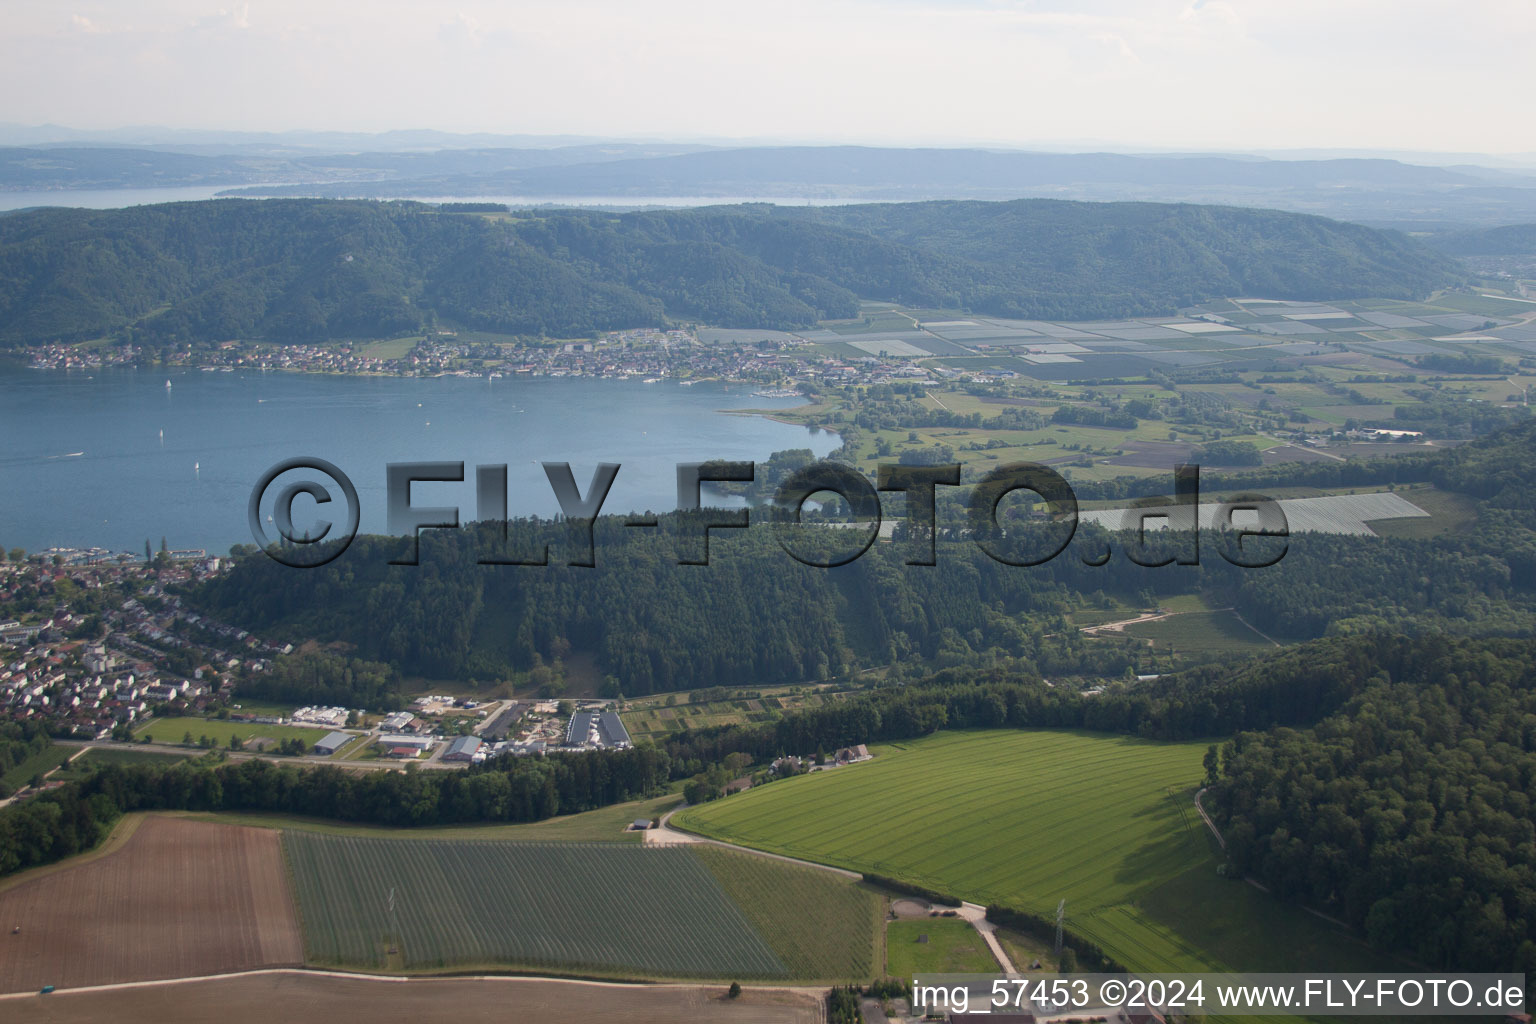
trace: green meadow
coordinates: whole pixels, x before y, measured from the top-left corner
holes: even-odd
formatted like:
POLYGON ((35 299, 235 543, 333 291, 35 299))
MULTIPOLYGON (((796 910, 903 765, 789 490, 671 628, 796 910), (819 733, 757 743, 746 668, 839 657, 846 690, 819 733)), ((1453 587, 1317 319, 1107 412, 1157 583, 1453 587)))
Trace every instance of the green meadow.
POLYGON ((1382 966, 1356 939, 1243 883, 1219 877, 1216 847, 1194 811, 1191 793, 1200 780, 1204 742, 1166 743, 1078 732, 1000 731, 947 733, 878 749, 875 760, 775 783, 682 812, 672 820, 683 828, 738 844, 899 879, 984 904, 996 902, 1041 914, 1053 914, 1058 901, 1066 898, 1068 926, 1135 970, 1227 970, 1371 969, 1382 966))

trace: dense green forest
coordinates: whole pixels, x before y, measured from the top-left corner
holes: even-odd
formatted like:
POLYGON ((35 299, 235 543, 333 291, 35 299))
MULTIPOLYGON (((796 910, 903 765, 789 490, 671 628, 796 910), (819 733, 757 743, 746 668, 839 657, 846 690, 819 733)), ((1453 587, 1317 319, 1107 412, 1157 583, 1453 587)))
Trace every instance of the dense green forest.
POLYGON ((945 202, 811 209, 751 205, 617 215, 590 211, 537 212, 502 217, 443 212, 426 204, 315 200, 233 200, 100 210, 42 209, 0 217, 0 346, 123 336, 150 347, 258 338, 284 342, 396 336, 439 325, 531 336, 569 336, 682 319, 738 327, 802 327, 822 319, 854 316, 859 296, 1007 316, 1066 318, 1171 313, 1179 306, 1223 295, 1252 293, 1299 299, 1422 295, 1460 279, 1449 259, 1404 236, 1303 215, 1225 207, 1029 200, 1005 203, 945 202))
MULTIPOLYGON (((604 693, 631 695, 749 681, 761 685, 845 678, 866 667, 896 666, 891 671, 1020 661, 1052 673, 1115 675, 1149 666, 1141 648, 1085 639, 1062 620, 1085 593, 1112 596, 1144 606, 1175 594, 1201 593, 1216 607, 1232 607, 1276 637, 1293 640, 1378 628, 1518 631, 1529 627, 1536 574, 1536 537, 1490 509, 1482 530, 1427 540, 1306 534, 1292 537, 1286 557, 1268 569, 1243 569, 1226 563, 1209 537, 1201 565, 1143 568, 1124 557, 1129 540, 1083 526, 1069 551, 1044 565, 1025 568, 998 563, 969 540, 940 540, 935 566, 908 566, 905 544, 879 544, 850 565, 829 569, 806 567, 788 556, 767 526, 711 540, 709 566, 678 565, 669 547, 614 522, 598 522, 596 568, 479 565, 473 532, 423 537, 420 566, 392 566, 396 541, 364 536, 335 563, 303 573, 260 557, 245 560, 232 573, 195 593, 194 600, 217 616, 268 635, 349 643, 361 657, 394 665, 407 674, 493 680, 537 670, 557 688, 564 660, 589 654, 609 683, 604 693), (1117 552, 1107 566, 1091 567, 1084 560, 1112 544, 1117 552)), ((1166 541, 1155 537, 1142 560, 1154 562, 1166 541)))
MULTIPOLYGON (((535 547, 526 539, 498 549, 476 530, 425 532, 418 566, 391 565, 403 542, 365 535, 331 565, 300 572, 266 558, 243 558, 231 573, 191 593, 191 600, 227 621, 288 640, 341 641, 355 646, 357 656, 425 676, 493 680, 536 671, 557 690, 562 664, 573 655, 590 655, 612 694, 634 695, 748 681, 763 685, 847 677, 863 668, 890 666, 895 674, 1016 662, 1050 673, 1110 675, 1148 666, 1142 648, 1084 639, 1062 618, 1090 594, 1146 607, 1171 595, 1199 593, 1214 607, 1232 607, 1279 639, 1297 640, 1381 629, 1517 634, 1530 628, 1536 589, 1536 537, 1531 506, 1535 423, 1422 459, 1414 471, 1447 488, 1483 498, 1478 529, 1423 539, 1297 534, 1280 562, 1263 570, 1239 568, 1221 557, 1224 542, 1207 534, 1199 566, 1142 567, 1126 557, 1134 541, 1083 525, 1061 556, 1029 568, 1002 564, 961 533, 969 523, 941 520, 935 566, 906 565, 914 552, 906 541, 875 545, 857 561, 834 569, 809 568, 788 556, 770 527, 714 532, 708 566, 678 565, 678 519, 666 517, 660 538, 603 518, 595 524, 595 568, 571 567, 567 527, 515 522, 511 532, 554 539, 549 566, 490 566, 478 559, 535 547), (1114 553, 1108 565, 1090 565, 1108 546, 1114 553)), ((1150 564, 1183 540, 1173 535, 1150 538, 1140 561, 1150 564)), ((1302 472, 1350 473, 1347 463, 1299 467, 1302 472)), ((1016 534, 1027 540, 1051 528, 1022 524, 1016 534)), ((1381 460, 1389 473, 1415 457, 1381 460)), ((1253 481, 1279 483, 1267 468, 1252 475, 1253 481)), ((1222 483, 1241 489, 1246 477, 1232 473, 1222 483)))
POLYGON ((1536 970, 1536 816, 1530 798, 1536 775, 1536 654, 1527 637, 1508 641, 1456 641, 1434 635, 1396 640, 1347 665, 1335 661, 1306 666, 1309 676, 1334 668, 1326 683, 1336 695, 1343 686, 1357 691, 1335 712, 1309 728, 1240 734, 1222 749, 1220 775, 1209 795, 1235 865, 1278 892, 1343 917, 1378 948, 1404 952, 1427 965, 1482 970, 1536 970))

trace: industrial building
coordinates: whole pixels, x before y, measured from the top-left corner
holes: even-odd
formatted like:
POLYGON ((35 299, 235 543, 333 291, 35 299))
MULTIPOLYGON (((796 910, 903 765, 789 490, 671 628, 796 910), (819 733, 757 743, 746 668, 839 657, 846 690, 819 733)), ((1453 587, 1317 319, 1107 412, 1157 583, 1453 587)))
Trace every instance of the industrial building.
POLYGON ((378 744, 389 756, 400 757, 414 757, 433 748, 435 741, 430 738, 411 735, 400 735, 381 735, 378 739, 378 744))
POLYGON ((567 730, 565 744, 574 747, 588 747, 624 749, 632 745, 631 739, 618 714, 611 712, 580 712, 573 714, 567 730))
POLYGON ((480 749, 482 742, 479 738, 472 736, 462 736, 453 740, 444 754, 442 759, 446 761, 473 761, 480 749))
POLYGON ((321 756, 330 756, 340 749, 353 739, 353 735, 345 732, 333 731, 314 744, 314 753, 321 756))

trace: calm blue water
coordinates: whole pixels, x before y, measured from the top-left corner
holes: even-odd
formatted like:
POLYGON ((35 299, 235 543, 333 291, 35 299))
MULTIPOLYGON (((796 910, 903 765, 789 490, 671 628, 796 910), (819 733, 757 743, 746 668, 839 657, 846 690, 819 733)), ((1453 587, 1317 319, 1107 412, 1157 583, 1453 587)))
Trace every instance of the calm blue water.
MULTIPOLYGON (((752 397, 749 387, 562 378, 412 379, 290 374, 176 372, 156 371, 117 370, 81 372, 0 370, 0 545, 36 551, 53 546, 99 546, 141 552, 145 540, 223 552, 233 543, 251 543, 245 512, 252 488, 266 468, 289 456, 310 455, 331 461, 352 478, 360 495, 363 532, 382 532, 385 524, 385 463, 393 461, 464 461, 466 482, 418 484, 412 490, 414 505, 458 505, 463 521, 475 518, 474 465, 507 463, 510 514, 552 515, 559 509, 538 462, 568 461, 583 495, 598 461, 622 464, 603 513, 675 508, 675 464, 713 459, 765 459, 773 450, 805 446, 823 455, 837 446, 837 437, 758 417, 722 414, 720 409, 781 407, 795 402, 752 397)), ((299 529, 320 517, 307 497, 293 506, 299 529)))

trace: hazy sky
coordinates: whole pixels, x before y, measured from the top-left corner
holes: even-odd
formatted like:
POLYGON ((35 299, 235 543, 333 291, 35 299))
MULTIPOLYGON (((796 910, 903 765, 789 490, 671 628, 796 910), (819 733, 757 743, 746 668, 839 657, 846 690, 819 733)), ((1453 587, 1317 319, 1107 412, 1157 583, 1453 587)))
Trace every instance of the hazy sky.
POLYGON ((1502 152, 1536 150, 1530 106, 1536 87, 1536 4, 1529 0, 1092 0, 1081 2, 802 0, 560 0, 556 3, 261 0, 225 6, 188 0, 0 0, 0 121, 106 128, 135 125, 262 130, 436 128, 441 130, 932 143, 988 141, 1010 145, 1096 139, 1143 146, 1227 149, 1326 147, 1502 152))

